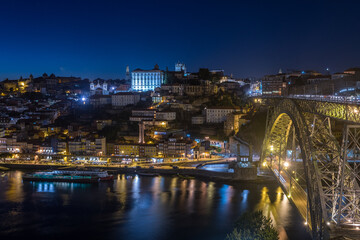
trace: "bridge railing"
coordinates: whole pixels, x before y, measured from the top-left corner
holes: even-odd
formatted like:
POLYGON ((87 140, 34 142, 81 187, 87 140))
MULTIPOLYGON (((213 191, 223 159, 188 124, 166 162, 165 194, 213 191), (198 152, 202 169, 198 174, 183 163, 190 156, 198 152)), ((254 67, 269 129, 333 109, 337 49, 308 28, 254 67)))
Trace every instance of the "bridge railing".
POLYGON ((360 97, 350 96, 346 96, 328 95, 294 95, 292 94, 287 97, 289 98, 302 99, 307 100, 311 100, 328 102, 343 103, 356 104, 360 104, 360 97))

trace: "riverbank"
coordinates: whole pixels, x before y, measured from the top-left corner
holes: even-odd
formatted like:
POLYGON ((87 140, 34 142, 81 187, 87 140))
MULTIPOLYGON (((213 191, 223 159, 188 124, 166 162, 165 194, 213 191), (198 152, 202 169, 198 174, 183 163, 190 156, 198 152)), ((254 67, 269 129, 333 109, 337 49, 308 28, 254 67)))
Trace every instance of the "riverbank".
MULTIPOLYGON (((275 181, 272 175, 266 174, 258 175, 255 179, 249 180, 243 180, 235 179, 234 173, 228 172, 218 172, 205 170, 201 169, 191 168, 146 168, 126 167, 104 166, 86 166, 87 169, 100 169, 108 171, 112 173, 128 174, 145 173, 149 173, 163 175, 178 175, 194 177, 200 179, 205 179, 214 181, 231 182, 248 182, 259 183, 271 181, 275 181)), ((75 170, 84 169, 84 167, 73 166, 65 165, 57 165, 35 164, 18 164, 0 163, 0 168, 4 169, 15 170, 27 170, 31 171, 38 170, 75 170)))

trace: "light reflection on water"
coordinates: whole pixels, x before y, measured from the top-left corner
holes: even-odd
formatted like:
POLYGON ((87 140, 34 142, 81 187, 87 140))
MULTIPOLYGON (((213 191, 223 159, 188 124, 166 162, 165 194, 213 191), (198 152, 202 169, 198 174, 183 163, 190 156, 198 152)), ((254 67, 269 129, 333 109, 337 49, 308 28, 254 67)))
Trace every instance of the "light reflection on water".
POLYGON ((55 235, 60 239, 127 239, 224 239, 227 233, 231 231, 234 222, 244 211, 262 210, 265 215, 271 217, 280 231, 282 239, 305 239, 309 237, 302 224, 302 219, 278 186, 274 183, 249 184, 228 184, 190 179, 180 179, 176 177, 142 177, 127 175, 117 175, 113 184, 106 183, 92 184, 37 182, 21 182, 22 171, 7 172, 5 177, 0 178, 0 218, 5 220, 0 222, 0 236, 22 237, 29 236, 44 238, 55 235))

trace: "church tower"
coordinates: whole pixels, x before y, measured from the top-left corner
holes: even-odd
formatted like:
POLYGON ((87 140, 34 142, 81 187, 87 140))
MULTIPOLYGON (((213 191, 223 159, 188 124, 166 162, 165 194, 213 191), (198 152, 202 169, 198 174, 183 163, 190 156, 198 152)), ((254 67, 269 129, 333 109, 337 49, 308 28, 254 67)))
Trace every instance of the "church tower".
POLYGON ((126 69, 126 75, 125 80, 130 80, 130 74, 129 67, 127 64, 126 69))
POLYGON ((180 63, 178 60, 178 63, 175 64, 175 70, 176 72, 180 72, 183 71, 185 76, 186 74, 186 67, 184 63, 180 63))

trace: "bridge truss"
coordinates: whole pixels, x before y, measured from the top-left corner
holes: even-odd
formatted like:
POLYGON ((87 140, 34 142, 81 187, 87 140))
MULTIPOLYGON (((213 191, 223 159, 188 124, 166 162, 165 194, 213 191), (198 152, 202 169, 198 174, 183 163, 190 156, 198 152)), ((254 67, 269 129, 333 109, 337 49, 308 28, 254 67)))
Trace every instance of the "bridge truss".
POLYGON ((360 180, 360 124, 359 106, 339 103, 331 103, 294 99, 269 99, 268 105, 272 106, 268 115, 267 126, 262 153, 262 159, 274 172, 281 180, 282 184, 306 221, 310 228, 314 239, 329 239, 330 229, 343 226, 354 228, 360 227, 360 190, 359 186, 360 180), (343 140, 339 142, 332 133, 332 123, 335 119, 344 121, 343 140), (302 163, 296 160, 302 158, 302 163))

